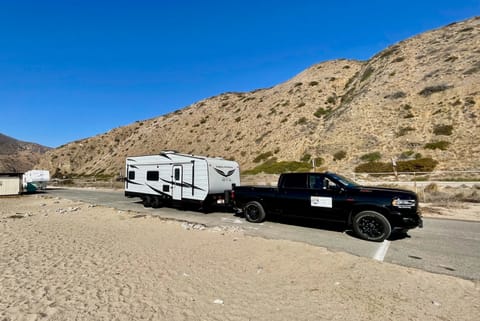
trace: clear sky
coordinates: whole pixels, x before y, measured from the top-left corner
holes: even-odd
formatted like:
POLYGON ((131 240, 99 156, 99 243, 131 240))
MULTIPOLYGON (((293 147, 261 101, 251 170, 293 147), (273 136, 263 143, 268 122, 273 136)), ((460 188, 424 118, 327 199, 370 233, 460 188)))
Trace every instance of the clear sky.
POLYGON ((355 1, 351 0, 335 1, 229 0, 135 0, 77 0, 0 0, 0 133, 22 140, 55 147, 68 142, 106 132, 113 128, 165 114, 187 106, 197 101, 226 92, 240 92, 273 86, 289 79, 315 63, 340 58, 365 60, 390 45, 420 33, 480 14, 480 0, 355 1))

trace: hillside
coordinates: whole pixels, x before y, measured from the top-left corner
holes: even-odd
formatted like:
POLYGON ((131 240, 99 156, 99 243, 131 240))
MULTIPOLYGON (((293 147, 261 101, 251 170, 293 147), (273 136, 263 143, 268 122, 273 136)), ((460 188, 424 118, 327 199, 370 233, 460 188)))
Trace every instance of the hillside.
POLYGON ((68 144, 46 153, 37 167, 50 169, 53 173, 83 175, 117 175, 122 174, 126 155, 151 154, 168 148, 194 154, 221 156, 238 160, 243 170, 252 168, 273 157, 279 161, 295 161, 322 158, 322 169, 353 171, 355 167, 371 157, 387 163, 393 157, 400 159, 429 157, 438 162, 437 169, 480 169, 480 122, 480 18, 478 17, 418 35, 389 47, 367 61, 337 60, 316 64, 288 81, 271 88, 245 93, 226 93, 200 101, 170 114, 114 129, 104 134, 68 144))
POLYGON ((49 148, 38 144, 20 141, 0 133, 0 173, 5 172, 24 172, 31 169, 39 162, 41 155, 51 149, 49 148))

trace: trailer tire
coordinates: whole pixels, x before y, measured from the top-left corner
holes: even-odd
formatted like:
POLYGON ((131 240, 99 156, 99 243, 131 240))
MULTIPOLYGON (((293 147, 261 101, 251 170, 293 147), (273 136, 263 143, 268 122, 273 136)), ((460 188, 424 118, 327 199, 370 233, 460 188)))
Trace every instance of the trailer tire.
POLYGON ((153 197, 152 202, 151 200, 151 204, 152 208, 160 208, 162 205, 162 199, 159 197, 153 197))
POLYGON ((251 201, 245 205, 244 209, 243 209, 245 217, 248 222, 256 223, 260 223, 264 221, 266 217, 266 215, 265 211, 263 207, 259 202, 255 201, 251 201))
POLYGON ((152 200, 151 196, 147 196, 149 195, 142 197, 142 199, 144 207, 151 207, 152 205, 152 200))

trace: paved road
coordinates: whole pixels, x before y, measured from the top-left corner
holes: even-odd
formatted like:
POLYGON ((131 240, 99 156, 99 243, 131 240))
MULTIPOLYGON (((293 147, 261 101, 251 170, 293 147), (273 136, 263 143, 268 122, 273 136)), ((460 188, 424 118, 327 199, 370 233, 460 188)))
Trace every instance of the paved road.
POLYGON ((451 275, 469 279, 480 280, 480 222, 471 222, 451 220, 424 219, 424 229, 414 229, 409 232, 410 237, 386 241, 382 243, 368 242, 356 238, 348 231, 344 231, 342 226, 335 226, 309 222, 291 222, 287 221, 267 222, 259 224, 248 223, 242 218, 229 213, 218 212, 206 214, 169 208, 154 209, 144 208, 139 199, 133 198, 125 198, 122 191, 105 191, 78 189, 51 189, 46 192, 53 196, 92 203, 122 210, 129 210, 147 213, 166 218, 203 224, 207 226, 236 226, 242 228, 247 235, 259 236, 272 239, 283 239, 302 242, 327 248, 332 251, 345 252, 360 256, 410 267, 417 268, 432 272, 451 275))

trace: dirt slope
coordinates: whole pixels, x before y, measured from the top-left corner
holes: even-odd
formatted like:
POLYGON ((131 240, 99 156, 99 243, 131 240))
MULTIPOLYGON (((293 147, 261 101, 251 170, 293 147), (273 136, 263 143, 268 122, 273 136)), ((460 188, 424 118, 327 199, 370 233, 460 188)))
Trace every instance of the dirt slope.
POLYGON ((349 171, 362 162, 361 156, 377 151, 381 161, 388 161, 392 158, 430 157, 439 162, 436 169, 475 169, 480 167, 480 146, 476 140, 480 135, 480 19, 477 17, 418 35, 387 48, 365 62, 346 60, 327 61, 312 66, 288 81, 273 87, 246 93, 226 93, 200 101, 170 114, 114 129, 104 134, 68 144, 47 153, 38 166, 62 174, 93 175, 118 175, 123 172, 124 160, 127 155, 152 154, 168 148, 188 153, 221 156, 238 160, 243 170, 259 165, 254 160, 263 154, 265 160, 274 156, 278 161, 295 161, 317 157, 323 158, 323 169, 349 171))

